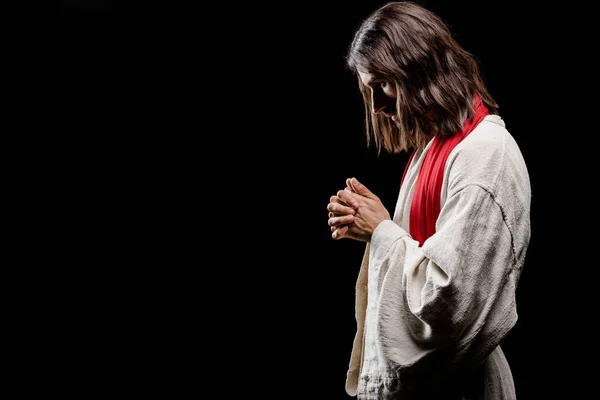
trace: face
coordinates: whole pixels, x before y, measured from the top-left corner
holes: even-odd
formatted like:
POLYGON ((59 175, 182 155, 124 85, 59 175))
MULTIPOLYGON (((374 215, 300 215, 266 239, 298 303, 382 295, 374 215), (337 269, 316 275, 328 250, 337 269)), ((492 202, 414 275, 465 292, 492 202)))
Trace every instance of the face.
POLYGON ((358 73, 361 80, 364 85, 370 89, 371 96, 372 113, 377 114, 382 113, 396 121, 396 93, 395 88, 392 83, 376 76, 370 73, 358 71, 358 73))

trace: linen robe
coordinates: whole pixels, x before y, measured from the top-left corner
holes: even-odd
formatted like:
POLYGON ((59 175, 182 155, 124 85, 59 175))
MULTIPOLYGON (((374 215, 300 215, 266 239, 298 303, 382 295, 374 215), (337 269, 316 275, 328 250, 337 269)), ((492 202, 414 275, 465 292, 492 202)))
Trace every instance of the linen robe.
POLYGON ((431 143, 412 158, 401 187, 392 220, 384 221, 377 226, 365 250, 356 285, 356 312, 357 330, 352 349, 346 383, 346 392, 361 399, 460 399, 511 400, 516 398, 513 378, 500 344, 517 322, 516 290, 530 239, 530 212, 531 190, 527 166, 517 143, 507 130, 501 117, 489 114, 450 154, 445 165, 436 230, 421 246, 409 234, 410 207, 420 165, 431 143))

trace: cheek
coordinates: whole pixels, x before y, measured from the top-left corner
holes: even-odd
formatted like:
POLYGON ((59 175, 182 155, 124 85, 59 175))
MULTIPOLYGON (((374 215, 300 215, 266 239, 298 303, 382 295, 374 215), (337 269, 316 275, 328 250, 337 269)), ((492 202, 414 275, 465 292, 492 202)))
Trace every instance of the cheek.
POLYGON ((384 92, 385 96, 392 100, 396 101, 396 93, 395 88, 389 86, 385 88, 384 92))

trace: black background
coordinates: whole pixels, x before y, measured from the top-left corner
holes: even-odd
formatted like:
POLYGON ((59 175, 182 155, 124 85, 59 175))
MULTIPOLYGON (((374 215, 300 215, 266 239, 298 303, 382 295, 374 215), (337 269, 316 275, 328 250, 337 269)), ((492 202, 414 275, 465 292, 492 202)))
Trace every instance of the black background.
MULTIPOLYGON (((61 378, 52 379, 51 386, 66 393, 160 393, 170 398, 192 392, 202 398, 274 398, 347 399, 344 384, 354 333, 354 285, 365 244, 331 239, 325 206, 347 177, 355 176, 393 209, 407 155, 378 155, 366 147, 363 131, 363 107, 355 78, 345 70, 344 54, 361 19, 384 2, 218 3, 66 0, 24 10, 31 46, 21 48, 29 59, 26 98, 34 103, 26 110, 37 117, 29 124, 43 133, 30 143, 40 154, 36 175, 44 186, 43 229, 51 243, 46 254, 56 266, 52 275, 64 278, 53 299, 59 299, 49 330, 61 339, 61 378)), ((555 24, 542 10, 529 11, 511 3, 422 1, 449 24, 459 42, 478 58, 487 85, 499 104, 501 115, 523 151, 532 181, 532 239, 517 295, 519 319, 503 346, 512 368, 520 400, 538 398, 540 391, 558 385, 548 374, 561 373, 570 352, 547 350, 562 339, 557 330, 573 323, 553 306, 560 303, 562 260, 557 236, 564 214, 554 219, 549 232, 550 188, 556 201, 557 173, 556 160, 572 152, 550 138, 572 123, 562 111, 572 104, 564 78, 564 57, 557 57, 557 49, 569 49, 553 39, 555 24), (542 283, 550 276, 555 284, 542 283)))

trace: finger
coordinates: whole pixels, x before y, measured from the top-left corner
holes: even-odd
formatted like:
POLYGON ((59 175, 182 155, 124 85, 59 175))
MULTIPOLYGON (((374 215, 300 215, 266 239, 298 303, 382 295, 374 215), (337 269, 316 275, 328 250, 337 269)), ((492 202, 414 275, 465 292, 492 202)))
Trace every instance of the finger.
POLYGON ((347 185, 355 192, 366 197, 370 197, 371 198, 375 197, 373 193, 365 186, 361 183, 355 178, 351 178, 346 181, 347 185))
POLYGON ((347 178, 346 180, 346 184, 348 188, 353 191, 354 189, 352 187, 352 178, 347 178))
POLYGON ((353 214, 337 213, 333 212, 329 212, 328 214, 328 218, 338 217, 348 215, 355 215, 352 213, 353 214))
POLYGON ((352 215, 346 215, 342 216, 329 218, 328 222, 329 226, 334 226, 336 227, 340 225, 350 224, 354 222, 354 216, 352 215))
POLYGON ((347 204, 338 197, 338 196, 335 195, 330 197, 330 203, 336 203, 341 204, 347 206, 349 205, 347 204))
POLYGON ((329 203, 327 208, 330 212, 341 215, 354 215, 356 211, 352 208, 345 205, 343 205, 339 203, 329 203))
POLYGON ((335 217, 341 217, 339 216, 349 215, 347 214, 341 214, 330 212, 328 214, 328 219, 335 217))
POLYGON ((342 202, 354 208, 358 208, 358 201, 354 194, 352 192, 345 190, 339 190, 337 194, 337 196, 341 201, 342 202))
POLYGON ((334 240, 338 240, 343 238, 347 236, 346 235, 348 231, 348 227, 347 226, 343 226, 336 229, 332 232, 332 237, 334 240))

